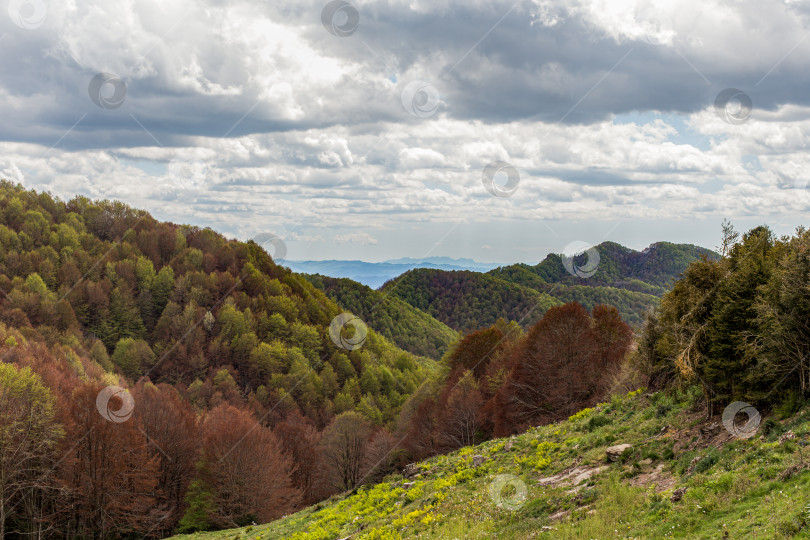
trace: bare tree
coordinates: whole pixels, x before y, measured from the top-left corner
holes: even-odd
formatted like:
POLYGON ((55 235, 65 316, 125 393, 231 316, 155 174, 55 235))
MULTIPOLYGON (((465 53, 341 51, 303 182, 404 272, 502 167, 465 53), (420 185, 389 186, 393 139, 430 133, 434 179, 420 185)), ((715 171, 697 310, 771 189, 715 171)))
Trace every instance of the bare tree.
POLYGON ((475 437, 482 424, 482 415, 481 410, 484 404, 484 400, 472 371, 466 371, 457 381, 450 392, 440 422, 440 436, 443 442, 448 448, 453 449, 475 444, 475 437))
POLYGON ((329 469, 333 483, 338 489, 347 490, 354 488, 361 479, 367 444, 373 432, 372 423, 364 416, 355 412, 345 412, 334 419, 325 429, 322 436, 322 444, 324 460, 329 469))

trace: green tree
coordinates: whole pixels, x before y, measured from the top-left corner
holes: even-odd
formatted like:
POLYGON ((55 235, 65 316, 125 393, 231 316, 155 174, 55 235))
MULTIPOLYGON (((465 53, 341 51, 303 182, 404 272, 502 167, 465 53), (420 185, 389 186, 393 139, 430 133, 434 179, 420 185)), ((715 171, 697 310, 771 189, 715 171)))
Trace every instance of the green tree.
POLYGON ((152 286, 152 298, 154 303, 155 315, 159 318, 168 302, 175 283, 174 270, 169 266, 165 266, 157 273, 152 286))
MULTIPOLYGON (((35 508, 42 491, 47 488, 50 478, 51 466, 62 431, 55 418, 54 399, 39 377, 27 367, 20 369, 11 364, 0 362, 0 538, 5 538, 7 520, 15 516, 11 513, 17 508, 35 508)), ((42 519, 41 514, 27 518, 42 519)))
MULTIPOLYGON (((214 528, 211 517, 215 511, 212 492, 203 479, 197 478, 190 484, 185 497, 185 501, 188 507, 180 521, 177 528, 177 533, 182 534, 189 534, 202 531, 207 531, 214 528)), ((200 463, 197 468, 204 468, 204 464, 200 463)))
POLYGON ((132 379, 137 379, 147 370, 152 366, 155 360, 155 355, 147 342, 141 339, 123 338, 116 345, 115 350, 112 356, 112 362, 121 369, 124 374, 132 379))

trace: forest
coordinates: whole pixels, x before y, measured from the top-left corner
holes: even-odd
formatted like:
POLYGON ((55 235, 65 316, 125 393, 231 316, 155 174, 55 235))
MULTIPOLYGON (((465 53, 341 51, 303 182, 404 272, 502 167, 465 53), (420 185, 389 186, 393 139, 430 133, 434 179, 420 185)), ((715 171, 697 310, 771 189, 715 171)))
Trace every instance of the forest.
MULTIPOLYGON (((518 321, 525 328, 531 326, 552 306, 576 301, 589 309, 601 304, 612 305, 618 309, 623 319, 637 329, 642 325, 647 311, 657 306, 661 297, 689 264, 702 258, 716 260, 719 256, 713 251, 688 244, 654 243, 642 251, 635 251, 612 242, 604 242, 592 248, 599 255, 595 274, 584 279, 566 269, 563 254, 550 254, 537 265, 517 264, 497 268, 486 273, 424 269, 412 270, 386 283, 381 289, 436 318, 457 331, 470 332, 490 325, 500 318, 518 321)), ((587 264, 588 255, 583 253, 572 257, 572 262, 578 265, 587 264)), ((343 301, 341 290, 333 289, 327 292, 338 304, 343 301)))
MULTIPOLYGON (((435 361, 405 352, 369 328, 360 349, 330 337, 330 325, 342 311, 308 281, 275 264, 259 244, 230 241, 211 230, 158 222, 146 213, 112 201, 93 202, 81 197, 66 202, 7 183, 0 184, 0 273, 3 379, 0 405, 0 513, 0 533, 103 538, 131 534, 161 537, 174 531, 219 528, 272 519, 343 489, 345 483, 336 470, 323 468, 310 452, 347 425, 361 425, 371 444, 385 448, 401 406, 435 368, 435 361)), ((354 475, 367 472, 363 463, 354 475)))
POLYGON ((380 334, 401 348, 417 355, 424 356, 438 360, 459 337, 457 332, 425 312, 410 305, 396 296, 379 291, 349 279, 340 279, 319 275, 304 275, 308 280, 324 292, 344 309, 359 316, 380 334))
MULTIPOLYGON (((564 302, 530 288, 540 306, 536 317, 515 304, 506 318, 481 303, 497 304, 514 284, 484 274, 490 296, 462 295, 466 302, 450 313, 462 336, 430 316, 436 306, 451 306, 454 299, 430 300, 440 289, 465 291, 468 273, 409 272, 402 283, 391 282, 379 291, 316 276, 306 279, 278 265, 257 243, 229 240, 209 229, 165 223, 120 203, 76 197, 68 202, 3 181, 0 196, 0 537, 80 538, 163 537, 176 533, 223 529, 270 521, 330 497, 377 481, 415 461, 569 417, 612 394, 642 387, 664 390, 700 386, 708 414, 738 398, 764 408, 802 401, 810 390, 810 235, 805 229, 779 239, 764 225, 741 235, 725 224, 720 254, 702 253, 687 266, 682 251, 668 249, 646 271, 628 276, 651 287, 665 287, 668 263, 684 272, 656 304, 647 307, 642 328, 636 333, 618 308, 604 303, 564 302), (327 293, 354 294, 354 304, 338 305, 327 293), (431 288, 419 288, 411 275, 431 275, 431 288), (486 317, 464 317, 465 309, 486 317)), ((553 286, 549 272, 537 277, 553 286)))

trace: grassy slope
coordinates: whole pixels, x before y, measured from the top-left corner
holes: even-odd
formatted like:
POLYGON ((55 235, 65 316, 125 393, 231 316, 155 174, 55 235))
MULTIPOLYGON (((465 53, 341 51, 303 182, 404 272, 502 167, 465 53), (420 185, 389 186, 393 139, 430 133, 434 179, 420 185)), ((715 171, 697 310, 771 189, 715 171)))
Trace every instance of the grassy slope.
POLYGON ((715 436, 700 435, 699 427, 706 425, 702 412, 690 408, 691 397, 674 398, 660 393, 651 396, 634 393, 580 413, 565 422, 535 428, 510 440, 495 440, 419 463, 424 475, 405 487, 399 474, 387 478, 387 483, 362 488, 352 495, 336 497, 268 525, 194 535, 183 538, 232 539, 276 539, 471 538, 808 538, 810 516, 805 508, 810 502, 810 472, 804 470, 783 481, 779 476, 809 452, 802 447, 810 437, 810 409, 780 424, 762 441, 759 436, 748 440, 733 439, 721 428, 715 436), (577 466, 596 467, 606 464, 605 447, 620 443, 632 443, 633 449, 573 493, 570 486, 540 486, 538 480, 577 466), (494 480, 501 474, 515 475, 527 488, 526 500, 509 510, 510 488, 502 492, 507 504, 498 505, 489 490, 494 480), (780 443, 779 432, 790 428, 798 438, 780 443), (673 489, 688 487, 681 501, 670 502, 673 489), (477 469, 472 466, 473 455, 483 455, 487 461, 477 469), (562 517, 552 520, 550 516, 563 512, 562 517))

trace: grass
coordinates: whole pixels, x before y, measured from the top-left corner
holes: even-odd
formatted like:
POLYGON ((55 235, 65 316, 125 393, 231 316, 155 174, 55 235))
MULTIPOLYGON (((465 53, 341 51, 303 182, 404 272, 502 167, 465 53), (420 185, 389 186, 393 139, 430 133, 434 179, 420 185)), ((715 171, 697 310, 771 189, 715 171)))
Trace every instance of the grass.
POLYGON ((810 538, 810 472, 801 464, 810 462, 810 449, 803 446, 810 438, 810 410, 800 407, 765 436, 710 445, 696 433, 702 421, 694 406, 695 394, 670 395, 635 392, 573 415, 569 420, 535 428, 510 440, 494 440, 420 463, 424 475, 408 488, 402 488, 402 475, 391 475, 380 485, 363 487, 351 495, 338 496, 267 525, 177 537, 192 539, 299 539, 330 540, 349 537, 353 540, 420 538, 428 539, 617 538, 810 538), (570 486, 538 484, 539 479, 576 467, 606 466, 605 448, 618 443, 630 443, 634 448, 574 492, 570 486), (779 435, 791 429, 797 439, 779 443, 779 435), (486 463, 475 469, 472 464, 473 455, 485 455, 486 463), (687 488, 681 500, 670 501, 674 489, 687 488), (656 473, 655 483, 642 481, 656 473), (659 486, 668 479, 665 490, 659 486))

